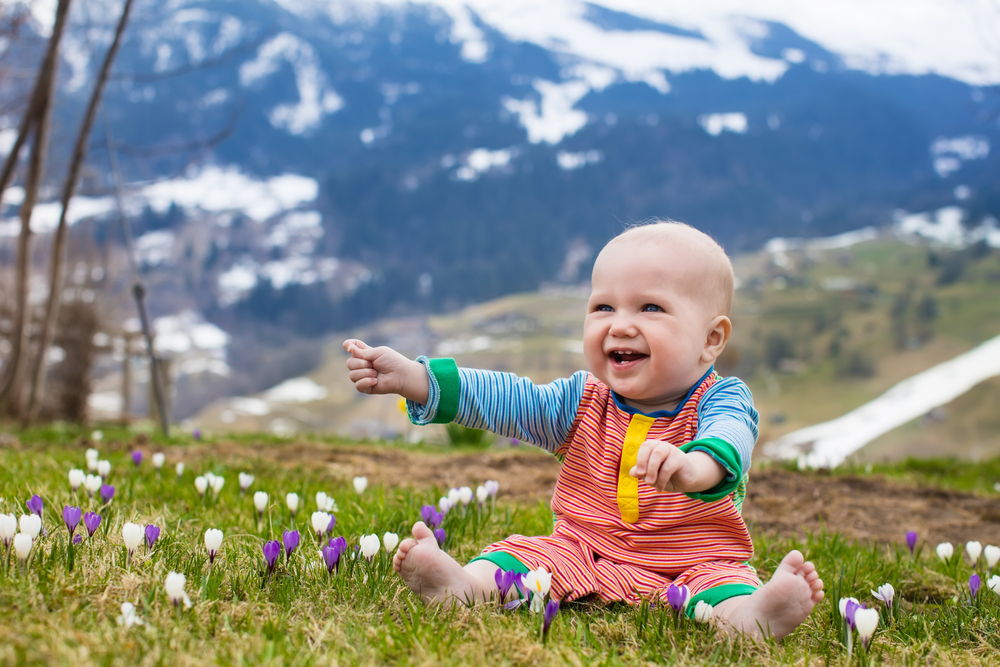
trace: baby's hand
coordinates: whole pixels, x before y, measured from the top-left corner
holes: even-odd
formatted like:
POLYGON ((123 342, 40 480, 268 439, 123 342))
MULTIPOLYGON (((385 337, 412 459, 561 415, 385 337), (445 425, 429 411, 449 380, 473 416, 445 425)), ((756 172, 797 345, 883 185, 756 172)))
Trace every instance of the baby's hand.
POLYGON ((373 348, 356 339, 348 339, 343 342, 344 349, 352 355, 347 361, 350 378, 359 392, 369 394, 384 394, 395 393, 421 404, 426 403, 429 389, 426 372, 421 364, 405 357, 394 350, 385 346, 373 348))
POLYGON ((707 490, 719 484, 724 476, 725 472, 722 466, 706 453, 701 451, 686 453, 668 442, 652 440, 647 440, 639 447, 636 464, 630 471, 630 476, 644 481, 658 490, 665 492, 699 492, 707 490))

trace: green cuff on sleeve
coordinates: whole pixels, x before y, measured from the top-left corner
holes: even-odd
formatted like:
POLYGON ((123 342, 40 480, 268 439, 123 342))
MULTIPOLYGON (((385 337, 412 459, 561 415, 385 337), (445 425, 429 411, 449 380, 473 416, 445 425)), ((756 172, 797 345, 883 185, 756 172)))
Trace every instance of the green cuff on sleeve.
POLYGON ((734 446, 720 438, 710 437, 690 442, 680 446, 680 450, 686 453, 692 451, 702 451, 708 454, 727 470, 723 480, 717 486, 702 492, 685 493, 688 497, 702 500, 706 502, 714 502, 728 496, 737 488, 742 477, 742 466, 740 457, 734 446))
POLYGON ((447 424, 452 422, 457 415, 461 385, 457 366, 455 361, 451 358, 429 359, 429 368, 435 379, 440 389, 440 397, 435 418, 429 423, 440 424, 447 424))

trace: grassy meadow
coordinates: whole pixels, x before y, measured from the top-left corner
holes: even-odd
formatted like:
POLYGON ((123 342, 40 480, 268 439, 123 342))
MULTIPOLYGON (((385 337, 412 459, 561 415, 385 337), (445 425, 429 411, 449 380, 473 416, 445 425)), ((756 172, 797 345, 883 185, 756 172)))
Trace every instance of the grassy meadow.
MULTIPOLYGON (((6 553, 0 568, 0 662, 7 664, 86 664, 367 665, 384 664, 613 665, 994 664, 1000 641, 1000 597, 985 584, 989 574, 981 556, 974 567, 958 543, 951 558, 942 561, 920 536, 913 556, 905 546, 902 525, 898 545, 856 544, 837 534, 817 533, 798 539, 757 534, 754 563, 765 580, 787 550, 797 547, 816 563, 827 584, 828 597, 799 630, 781 642, 758 643, 720 634, 711 625, 674 617, 670 607, 603 607, 587 603, 562 605, 545 640, 540 639, 540 615, 488 605, 447 609, 424 607, 391 570, 391 556, 381 547, 371 561, 350 556, 362 535, 394 532, 403 538, 425 504, 434 504, 449 489, 413 486, 401 478, 394 484, 371 484, 359 495, 350 479, 315 461, 286 459, 281 466, 254 457, 196 456, 189 436, 161 441, 107 428, 100 443, 71 427, 51 427, 0 438, 0 512, 22 515, 32 494, 43 498, 45 536, 38 536, 25 563, 6 553), (348 550, 332 575, 321 561, 310 521, 320 490, 336 501, 334 535, 346 537, 348 550), (867 651, 855 646, 849 659, 837 600, 848 595, 882 611, 879 625, 867 651), (69 486, 68 472, 75 467, 86 471, 85 450, 93 445, 112 468, 104 481, 116 489, 109 503, 69 486), (62 508, 68 505, 101 514, 100 527, 69 552, 62 508), (273 573, 267 571, 261 545, 294 528, 301 532, 301 543, 288 560, 282 554, 273 573), (121 529, 126 522, 159 525, 161 533, 151 549, 142 544, 128 560, 121 529), (168 572, 184 573, 191 606, 173 605, 163 586, 168 572), (869 592, 886 582, 895 586, 897 603, 892 616, 869 592), (224 540, 211 567, 203 538, 207 529, 223 530, 224 540), (210 472, 226 480, 219 491, 198 494, 195 477, 210 472), (141 625, 120 622, 122 602, 132 602, 141 625), (261 490, 270 496, 260 519, 251 496, 261 490), (284 497, 292 491, 302 499, 295 517, 290 514, 284 497), (970 596, 968 581, 975 571, 984 583, 975 598, 970 596), (150 461, 157 450, 167 453, 165 466, 157 472, 150 461), (246 494, 240 492, 238 473, 255 476, 246 494), (145 455, 137 466, 130 455, 137 449, 145 455), (187 463, 180 477, 174 470, 177 462, 187 463)), ((551 530, 551 514, 544 502, 514 502, 501 488, 495 502, 451 510, 445 520, 446 550, 462 562, 474 556, 484 545, 513 533, 542 534, 551 530)), ((914 481, 990 493, 1000 466, 995 460, 986 467, 950 462, 879 467, 881 472, 914 481)), ((243 436, 261 448, 289 446, 277 438, 243 436)), ((404 445, 373 443, 381 451, 404 445)), ((469 479, 472 488, 486 480, 469 479)))

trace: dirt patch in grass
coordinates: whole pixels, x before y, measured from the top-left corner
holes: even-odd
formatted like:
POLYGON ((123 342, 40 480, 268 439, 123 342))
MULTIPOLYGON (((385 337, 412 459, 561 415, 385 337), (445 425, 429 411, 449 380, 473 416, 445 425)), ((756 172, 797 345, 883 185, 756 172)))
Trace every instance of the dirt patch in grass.
MULTIPOLYGON (((751 528, 782 537, 826 530, 850 539, 902 544, 907 530, 916 530, 921 541, 934 545, 945 540, 961 546, 970 539, 1000 545, 1000 498, 905 484, 875 476, 856 476, 804 473, 772 468, 752 472, 743 514, 751 528)), ((522 502, 548 502, 554 490, 559 464, 546 453, 525 449, 495 449, 462 453, 429 453, 379 446, 350 446, 307 442, 253 446, 231 442, 183 448, 183 457, 189 462, 208 456, 219 460, 258 459, 279 465, 321 467, 333 478, 348 481, 356 475, 366 475, 371 482, 389 485, 407 485, 416 488, 476 485, 488 479, 499 480, 503 496, 522 502)))

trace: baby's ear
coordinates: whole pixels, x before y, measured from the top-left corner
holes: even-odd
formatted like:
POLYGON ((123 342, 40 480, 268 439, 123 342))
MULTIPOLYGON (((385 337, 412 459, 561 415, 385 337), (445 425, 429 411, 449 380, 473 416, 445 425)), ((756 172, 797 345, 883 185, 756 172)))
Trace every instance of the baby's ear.
POLYGON ((701 357, 701 362, 711 364, 720 356, 726 345, 732 333, 732 322, 727 316, 721 315, 714 318, 711 322, 701 357))

